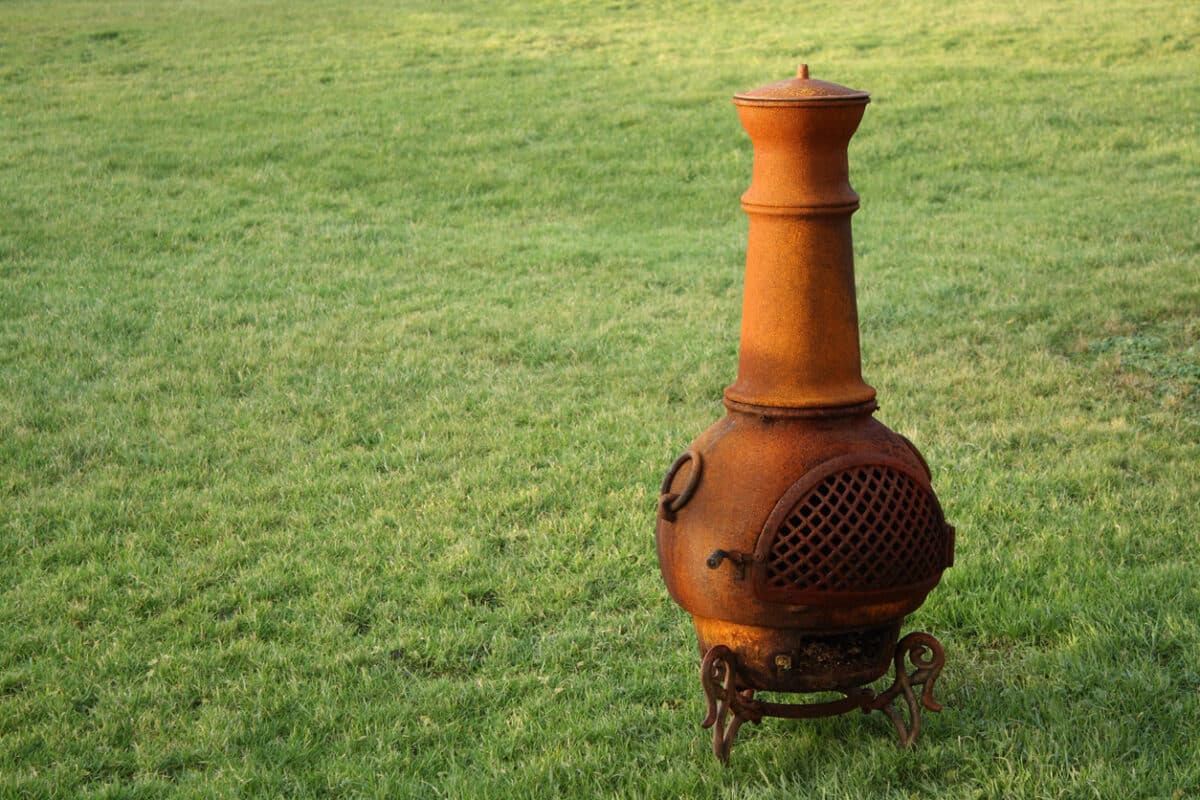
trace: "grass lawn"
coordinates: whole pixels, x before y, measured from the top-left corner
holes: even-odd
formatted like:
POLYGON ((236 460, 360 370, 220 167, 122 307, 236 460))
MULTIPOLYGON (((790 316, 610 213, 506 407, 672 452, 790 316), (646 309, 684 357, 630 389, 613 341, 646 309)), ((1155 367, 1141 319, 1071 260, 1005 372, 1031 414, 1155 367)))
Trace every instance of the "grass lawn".
POLYGON ((0 1, 0 797, 757 798, 1200 798, 1200 6, 1194 2, 610 3, 302 2, 36 2, 0 1), (652 548, 657 483, 676 453, 723 412, 720 390, 734 378, 751 152, 729 96, 792 74, 803 59, 819 77, 873 92, 851 155, 864 377, 880 391, 879 418, 918 443, 959 540, 955 566, 907 626, 934 632, 948 647, 940 715, 929 715, 918 750, 900 753, 882 715, 747 725, 726 771, 709 754, 691 622, 665 595, 652 548))

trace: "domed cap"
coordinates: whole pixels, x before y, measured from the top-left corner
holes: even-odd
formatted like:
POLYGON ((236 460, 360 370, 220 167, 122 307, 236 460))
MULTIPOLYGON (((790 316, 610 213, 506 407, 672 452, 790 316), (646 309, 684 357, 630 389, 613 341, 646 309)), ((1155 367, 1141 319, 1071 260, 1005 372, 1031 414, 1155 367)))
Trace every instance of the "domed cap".
POLYGON ((783 105, 792 106, 800 105, 861 104, 869 103, 869 93, 838 84, 809 78, 808 64, 800 64, 796 78, 776 82, 743 92, 734 95, 733 102, 738 105, 771 106, 783 105))

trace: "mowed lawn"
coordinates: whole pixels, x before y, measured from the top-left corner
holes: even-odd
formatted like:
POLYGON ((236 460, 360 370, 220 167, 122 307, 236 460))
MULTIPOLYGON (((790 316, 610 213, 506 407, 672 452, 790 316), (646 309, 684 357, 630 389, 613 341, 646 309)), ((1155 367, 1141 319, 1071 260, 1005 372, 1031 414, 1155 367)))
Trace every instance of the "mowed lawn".
POLYGON ((0 797, 755 798, 1200 798, 1200 5, 1193 2, 737 3, 22 2, 0 1, 0 797), (671 459, 723 412, 720 393, 735 375, 751 151, 729 99, 734 92, 791 76, 802 59, 816 76, 873 93, 849 159, 862 206, 854 221, 865 377, 880 394, 879 418, 918 443, 958 537, 957 563, 906 627, 934 632, 948 648, 940 715, 928 715, 919 748, 902 753, 881 714, 743 727, 728 771, 709 754, 691 622, 665 595, 652 547, 657 484, 671 459))

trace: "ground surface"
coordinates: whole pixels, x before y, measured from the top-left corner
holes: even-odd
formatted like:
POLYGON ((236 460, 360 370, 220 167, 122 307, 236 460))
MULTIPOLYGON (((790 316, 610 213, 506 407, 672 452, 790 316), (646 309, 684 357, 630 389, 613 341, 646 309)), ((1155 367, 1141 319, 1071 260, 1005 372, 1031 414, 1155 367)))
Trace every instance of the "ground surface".
POLYGON ((456 2, 68 3, 0 3, 0 797, 191 797, 1200 798, 1200 214, 1200 7, 1193 3, 711 3, 507 4, 503 13, 456 2), (958 537, 957 564, 909 625, 937 633, 949 650, 941 715, 930 717, 918 751, 900 753, 880 716, 747 726, 726 771, 708 755, 690 623, 664 594, 651 545, 657 481, 676 453, 723 412, 719 396, 735 370, 750 150, 728 96, 792 74, 803 59, 818 77, 870 90, 874 97, 851 151, 865 375, 882 397, 879 417, 921 446, 958 537))

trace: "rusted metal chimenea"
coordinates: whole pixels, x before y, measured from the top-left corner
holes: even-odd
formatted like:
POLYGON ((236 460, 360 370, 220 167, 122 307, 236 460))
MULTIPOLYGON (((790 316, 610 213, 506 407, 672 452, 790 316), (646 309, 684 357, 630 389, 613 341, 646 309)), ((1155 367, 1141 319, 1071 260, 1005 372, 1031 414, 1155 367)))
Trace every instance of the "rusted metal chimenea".
POLYGON ((892 719, 903 747, 912 744, 920 730, 922 708, 940 710, 931 691, 945 659, 941 645, 927 633, 911 633, 897 643, 904 617, 916 609, 952 562, 954 531, 945 521, 924 460, 910 441, 873 419, 875 392, 861 377, 850 218, 860 203, 848 180, 847 147, 869 101, 868 93, 809 78, 806 64, 795 79, 773 83, 733 97, 754 147, 753 176, 742 203, 750 222, 737 380, 725 390, 726 416, 707 430, 670 467, 662 485, 657 524, 657 555, 670 595, 693 616, 702 656, 701 678, 709 709, 703 727, 713 727, 713 752, 725 763, 740 724, 767 716, 802 718, 880 709, 892 719), (754 697, 757 692, 841 692, 842 699, 803 703, 766 702, 754 697), (895 663, 892 686, 879 693, 867 687, 895 663), (907 721, 893 702, 903 695, 908 709, 907 721))

